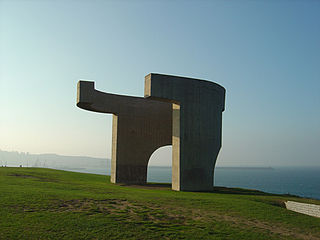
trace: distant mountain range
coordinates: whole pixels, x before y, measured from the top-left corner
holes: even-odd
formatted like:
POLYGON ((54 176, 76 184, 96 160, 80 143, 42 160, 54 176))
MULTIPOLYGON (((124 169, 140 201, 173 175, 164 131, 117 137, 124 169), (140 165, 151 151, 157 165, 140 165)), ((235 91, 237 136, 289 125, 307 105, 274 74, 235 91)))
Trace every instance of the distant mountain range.
POLYGON ((31 154, 23 152, 12 151, 12 152, 0 150, 0 166, 18 166, 22 165, 24 167, 36 167, 59 168, 74 168, 72 169, 79 168, 102 168, 100 167, 106 168, 108 165, 109 169, 111 160, 106 158, 97 158, 81 156, 66 156, 54 154, 31 154))

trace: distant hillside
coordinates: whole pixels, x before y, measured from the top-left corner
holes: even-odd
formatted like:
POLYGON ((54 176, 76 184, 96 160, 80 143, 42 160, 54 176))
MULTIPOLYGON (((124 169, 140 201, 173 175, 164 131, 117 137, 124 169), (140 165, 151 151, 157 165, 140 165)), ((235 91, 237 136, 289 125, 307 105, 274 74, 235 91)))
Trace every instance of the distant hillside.
POLYGON ((0 150, 0 166, 21 166, 36 167, 59 168, 74 168, 72 169, 79 168, 99 168, 101 167, 106 168, 106 166, 110 166, 110 159, 104 158, 97 158, 81 156, 66 156, 54 154, 31 154, 23 152, 12 151, 12 152, 0 150))
MULTIPOLYGON (((55 154, 32 154, 24 152, 12 151, 6 151, 0 150, 0 166, 9 166, 14 167, 22 165, 24 167, 42 167, 60 169, 71 169, 75 170, 80 169, 95 169, 99 168, 104 169, 108 169, 110 172, 111 160, 106 158, 97 158, 82 156, 67 156, 55 154)), ((225 166, 217 165, 216 168, 229 170, 233 169, 240 170, 275 170, 271 167, 266 167, 232 166, 225 166)), ((171 168, 171 166, 166 166, 152 165, 152 163, 148 165, 154 167, 160 167, 171 168)))

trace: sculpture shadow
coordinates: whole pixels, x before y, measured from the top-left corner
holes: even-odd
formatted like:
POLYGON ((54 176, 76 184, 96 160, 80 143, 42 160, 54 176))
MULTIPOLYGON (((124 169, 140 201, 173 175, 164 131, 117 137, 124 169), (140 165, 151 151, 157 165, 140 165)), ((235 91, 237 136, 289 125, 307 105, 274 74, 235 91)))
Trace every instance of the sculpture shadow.
POLYGON ((214 193, 231 194, 245 195, 264 196, 280 196, 291 197, 300 198, 300 196, 289 194, 283 194, 269 193, 257 190, 251 189, 234 188, 222 187, 216 186, 212 192, 214 193))
POLYGON ((244 195, 254 195, 271 196, 275 196, 278 194, 267 193, 262 191, 250 189, 234 188, 225 187, 215 186, 213 191, 210 192, 225 194, 229 194, 244 195))
POLYGON ((139 184, 131 183, 133 184, 127 183, 120 183, 119 186, 132 187, 136 188, 151 189, 169 190, 171 190, 172 184, 170 183, 153 183, 139 184))
MULTIPOLYGON (((196 192, 202 193, 212 193, 225 194, 242 195, 263 196, 281 196, 292 197, 296 197, 300 197, 295 195, 289 194, 279 194, 269 193, 257 190, 249 189, 237 188, 223 187, 219 186, 215 186, 213 190, 214 191, 198 191, 196 192)), ((132 187, 136 188, 149 189, 170 190, 172 186, 171 183, 147 183, 145 184, 117 184, 120 186, 132 187)), ((196 191, 189 191, 191 192, 195 192, 196 191)))

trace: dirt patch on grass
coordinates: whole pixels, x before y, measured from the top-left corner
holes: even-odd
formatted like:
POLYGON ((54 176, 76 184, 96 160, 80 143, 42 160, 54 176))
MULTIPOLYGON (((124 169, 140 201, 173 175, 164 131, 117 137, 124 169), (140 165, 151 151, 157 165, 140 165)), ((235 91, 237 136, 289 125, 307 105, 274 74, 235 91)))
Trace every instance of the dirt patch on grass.
MULTIPOLYGON (((209 219, 227 222, 231 225, 237 228, 247 229, 250 228, 258 229, 265 232, 265 231, 270 232, 273 234, 277 234, 286 239, 286 237, 291 237, 299 239, 308 240, 320 240, 320 237, 313 235, 309 233, 307 234, 303 234, 299 233, 299 230, 285 228, 285 227, 275 224, 264 222, 257 220, 252 220, 239 216, 232 216, 220 214, 216 212, 210 211, 205 212, 198 209, 192 210, 190 216, 193 220, 207 222, 211 220, 209 219)), ((182 213, 186 210, 182 209, 180 210, 182 213)))
POLYGON ((37 177, 31 175, 21 174, 14 173, 12 174, 8 174, 8 176, 16 177, 25 178, 30 178, 37 179, 37 177))
POLYGON ((145 222, 150 221, 165 225, 171 224, 188 225, 188 221, 198 221, 202 222, 219 221, 226 222, 236 228, 249 229, 254 229, 263 232, 269 232, 273 234, 279 235, 282 239, 286 239, 288 237, 307 240, 320 240, 320 238, 312 235, 313 234, 301 234, 298 230, 286 228, 282 226, 257 220, 253 220, 238 216, 233 216, 225 215, 212 211, 204 211, 197 209, 191 209, 181 208, 159 205, 155 205, 145 204, 141 205, 136 203, 132 203, 125 199, 106 199, 102 200, 88 199, 75 199, 73 200, 57 201, 57 206, 50 211, 61 211, 86 212, 90 215, 99 213, 106 214, 112 214, 118 216, 125 214, 126 221, 145 222))
POLYGON ((152 221, 153 223, 170 224, 185 224, 187 218, 181 214, 169 213, 165 211, 159 206, 149 206, 130 202, 126 199, 104 199, 100 200, 92 199, 74 199, 72 200, 56 200, 52 203, 52 207, 47 211, 58 212, 72 212, 85 213, 89 215, 98 214, 103 214, 110 215, 121 218, 125 216, 125 221, 134 222, 141 222, 152 221))
POLYGON ((286 209, 285 203, 284 200, 274 199, 260 199, 255 201, 265 203, 267 204, 278 207, 284 208, 286 209))
POLYGON ((72 200, 58 200, 54 201, 53 205, 50 211, 59 212, 69 211, 72 212, 85 212, 106 213, 110 213, 124 210, 133 206, 126 200, 116 199, 106 199, 102 200, 88 199, 74 199, 72 200))
POLYGON ((22 178, 29 179, 33 179, 44 182, 57 182, 57 180, 55 179, 51 179, 46 177, 31 175, 26 174, 12 173, 13 174, 8 174, 8 176, 22 178))
POLYGON ((214 211, 198 209, 193 209, 174 206, 161 204, 154 204, 146 203, 140 204, 136 202, 131 202, 126 199, 86 199, 58 200, 53 200, 49 207, 45 209, 31 209, 24 208, 24 212, 30 212, 42 210, 53 212, 67 212, 84 213, 88 215, 102 214, 111 216, 120 221, 127 222, 134 222, 138 224, 152 223, 164 226, 175 225, 192 225, 194 221, 205 223, 205 224, 218 221, 226 223, 236 228, 255 231, 266 232, 279 236, 279 239, 286 239, 290 237, 298 239, 311 240, 320 240, 320 238, 309 233, 305 234, 299 233, 299 230, 294 229, 272 223, 265 222, 255 219, 254 220, 239 216, 225 215, 221 213, 214 211))

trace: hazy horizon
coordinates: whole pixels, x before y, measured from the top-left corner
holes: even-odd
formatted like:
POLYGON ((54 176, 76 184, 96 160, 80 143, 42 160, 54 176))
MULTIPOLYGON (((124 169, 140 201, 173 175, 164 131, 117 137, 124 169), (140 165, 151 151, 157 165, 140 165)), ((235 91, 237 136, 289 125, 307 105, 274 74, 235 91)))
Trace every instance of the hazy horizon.
MULTIPOLYGON (((73 155, 62 155, 54 153, 32 153, 28 152, 8 151, 4 151, 0 149, 0 166, 13 166, 18 167, 20 164, 23 167, 52 167, 52 161, 56 162, 57 160, 63 163, 63 165, 58 165, 61 167, 78 169, 76 168, 89 168, 93 166, 104 168, 111 166, 111 158, 100 158, 87 156, 73 155), (106 165, 102 164, 101 160, 106 160, 106 165), (96 160, 100 161, 98 165, 97 164, 96 160), (51 165, 49 164, 51 160, 51 165)), ((320 167, 320 166, 296 165, 291 166, 279 165, 267 165, 261 164, 247 165, 240 162, 239 164, 235 165, 227 165, 222 162, 217 162, 216 167, 225 168, 223 167, 232 168, 270 168, 287 167, 301 168, 308 167, 320 167)), ((157 167, 172 167, 171 157, 162 161, 157 161, 162 157, 161 153, 155 153, 150 159, 148 166, 157 167)))
MULTIPOLYGON (((76 107, 76 85, 78 80, 93 80, 97 90, 123 95, 143 96, 145 75, 152 72, 210 80, 226 87, 226 106, 223 116, 222 148, 218 156, 217 165, 237 166, 320 166, 320 13, 320 1, 99 1, 36 1, 0 0, 0 150, 39 153, 52 153, 69 156, 86 156, 100 158, 111 158, 112 115, 89 112, 76 107)), ((167 146, 155 151, 149 164, 167 165, 171 158, 171 148, 167 146)))

